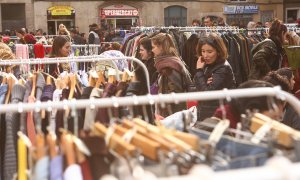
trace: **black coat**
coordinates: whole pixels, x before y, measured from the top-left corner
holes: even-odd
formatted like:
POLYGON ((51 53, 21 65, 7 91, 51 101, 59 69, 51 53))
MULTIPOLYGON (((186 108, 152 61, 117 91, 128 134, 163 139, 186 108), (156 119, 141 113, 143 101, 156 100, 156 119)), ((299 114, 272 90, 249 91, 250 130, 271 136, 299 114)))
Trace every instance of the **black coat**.
MULTIPOLYGON (((231 67, 229 63, 226 61, 225 63, 221 63, 209 65, 205 65, 203 69, 198 69, 198 72, 195 74, 194 81, 196 88, 199 91, 206 91, 221 90, 225 88, 230 89, 234 88, 236 87, 236 83, 234 75, 231 67), (211 77, 213 78, 212 83, 208 84, 207 85, 207 80, 211 77)), ((198 103, 198 122, 200 119, 200 121, 204 120, 204 119, 212 116, 219 105, 219 101, 202 101, 198 103)))

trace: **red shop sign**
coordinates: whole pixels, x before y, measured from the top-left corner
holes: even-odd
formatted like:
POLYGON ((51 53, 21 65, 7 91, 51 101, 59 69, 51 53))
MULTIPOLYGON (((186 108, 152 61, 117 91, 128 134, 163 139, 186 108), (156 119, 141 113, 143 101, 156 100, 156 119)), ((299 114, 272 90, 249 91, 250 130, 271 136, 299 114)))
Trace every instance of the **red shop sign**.
POLYGON ((101 9, 101 16, 104 16, 102 15, 107 16, 139 16, 139 14, 138 10, 134 9, 101 9))

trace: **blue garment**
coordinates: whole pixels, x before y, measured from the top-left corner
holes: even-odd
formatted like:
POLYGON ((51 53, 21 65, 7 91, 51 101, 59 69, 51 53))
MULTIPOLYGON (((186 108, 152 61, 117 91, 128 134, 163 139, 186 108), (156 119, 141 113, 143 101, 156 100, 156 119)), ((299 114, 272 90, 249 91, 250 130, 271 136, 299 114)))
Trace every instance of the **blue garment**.
POLYGON ((49 172, 49 157, 47 156, 45 157, 41 158, 43 159, 38 160, 34 168, 34 179, 39 180, 48 180, 49 172))
POLYGON ((63 180, 63 159, 62 155, 59 155, 57 156, 50 161, 50 180, 63 180))
MULTIPOLYGON (((121 57, 125 57, 125 56, 121 51, 115 50, 109 50, 107 51, 106 51, 100 54, 100 57, 103 58, 112 58, 121 57)), ((117 60, 114 60, 114 62, 120 71, 124 71, 124 68, 127 68, 128 70, 128 63, 126 59, 121 59, 117 60)), ((111 62, 112 61, 108 61, 109 65, 113 67, 114 67, 111 62)), ((96 64, 98 65, 106 62, 101 61, 96 64)))
MULTIPOLYGON (((219 170, 223 170, 243 168, 262 166, 268 159, 271 152, 271 149, 265 146, 260 145, 256 145, 249 142, 243 140, 235 139, 229 136, 222 136, 221 140, 217 143, 216 148, 216 152, 217 156, 222 157, 222 159, 226 159, 227 163, 220 164, 215 161, 213 163, 213 169, 218 171, 219 170)), ((189 130, 189 132, 196 135, 203 139, 207 140, 209 137, 209 132, 193 128, 189 130)))
POLYGON ((4 102, 6 93, 8 89, 8 85, 6 84, 4 84, 0 86, 0 104, 3 104, 4 102))

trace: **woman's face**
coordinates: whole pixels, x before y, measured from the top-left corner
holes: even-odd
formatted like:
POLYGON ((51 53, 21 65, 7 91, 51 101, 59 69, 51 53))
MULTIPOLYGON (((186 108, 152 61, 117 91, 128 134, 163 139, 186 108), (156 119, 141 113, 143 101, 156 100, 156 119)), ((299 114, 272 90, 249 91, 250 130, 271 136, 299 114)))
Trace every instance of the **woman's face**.
POLYGON ((204 44, 201 49, 202 61, 203 59, 206 64, 211 64, 215 62, 218 56, 218 54, 215 48, 210 45, 206 44, 204 44))
POLYGON ((281 36, 282 40, 283 44, 287 39, 287 37, 288 33, 286 32, 282 32, 282 38, 281 36))
POLYGON ((159 56, 162 52, 162 47, 160 46, 155 45, 152 41, 152 51, 154 55, 154 57, 155 57, 159 56))
POLYGON ((290 78, 291 90, 295 89, 294 88, 295 83, 294 76, 293 74, 291 80, 290 78))
POLYGON ((143 46, 144 45, 140 45, 140 51, 139 52, 142 60, 147 60, 151 58, 151 52, 147 51, 143 46))
POLYGON ((60 53, 61 57, 68 57, 71 51, 71 47, 70 42, 66 42, 62 48, 60 49, 60 53))

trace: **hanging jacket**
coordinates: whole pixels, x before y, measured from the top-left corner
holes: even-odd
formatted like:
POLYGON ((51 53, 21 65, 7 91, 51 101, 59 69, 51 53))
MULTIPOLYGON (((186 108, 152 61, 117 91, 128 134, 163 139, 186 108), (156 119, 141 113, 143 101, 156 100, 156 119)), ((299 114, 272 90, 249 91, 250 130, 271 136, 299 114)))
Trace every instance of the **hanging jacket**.
MULTIPOLYGON (((224 63, 220 63, 216 64, 216 63, 208 65, 205 65, 203 69, 198 69, 198 72, 195 74, 194 81, 196 88, 199 91, 207 91, 220 90, 226 88, 228 89, 232 89, 236 87, 236 83, 234 75, 231 67, 229 63, 227 61, 224 63), (212 77, 212 83, 208 84, 207 85, 207 80, 212 77)), ((198 111, 198 121, 200 121, 204 120, 204 119, 212 116, 219 105, 219 101, 213 100, 215 101, 207 101, 199 102, 197 107, 198 111)))
POLYGON ((279 69, 281 67, 282 57, 282 53, 278 52, 276 44, 270 39, 265 39, 265 40, 257 44, 252 50, 252 54, 253 56, 251 68, 249 75, 249 79, 261 79, 270 71, 279 69))

